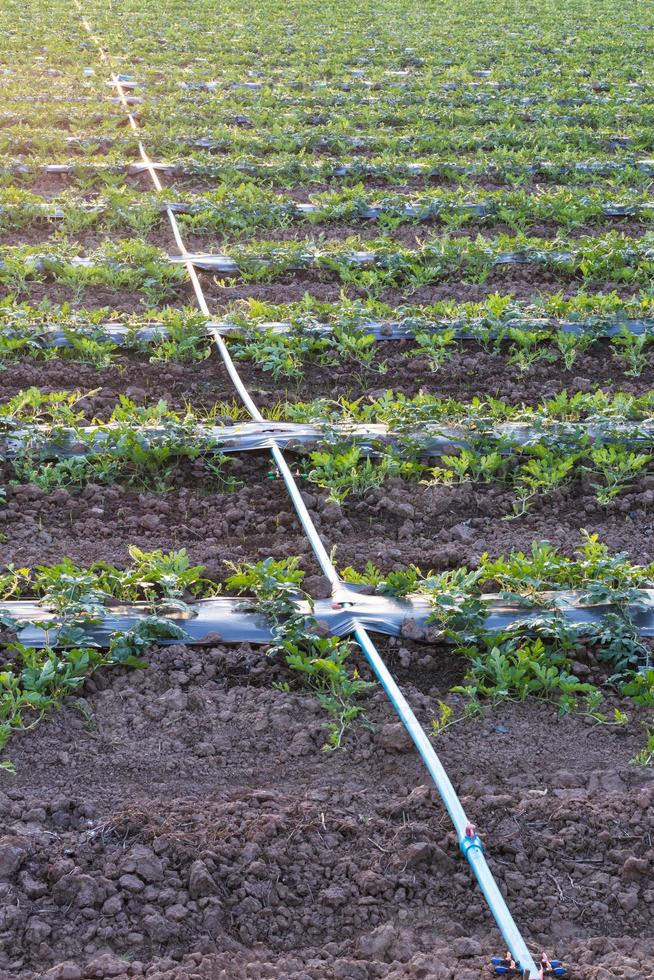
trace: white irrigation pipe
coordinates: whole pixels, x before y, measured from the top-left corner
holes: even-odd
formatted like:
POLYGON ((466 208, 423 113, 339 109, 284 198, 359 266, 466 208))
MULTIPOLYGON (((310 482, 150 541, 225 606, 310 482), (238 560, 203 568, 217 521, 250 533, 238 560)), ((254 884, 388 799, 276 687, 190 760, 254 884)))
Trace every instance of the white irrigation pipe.
MULTIPOLYGON (((453 787, 432 745, 364 627, 358 624, 354 635, 417 749, 434 782, 455 827, 460 847, 472 869, 508 948, 528 980, 538 980, 540 973, 495 881, 484 856, 482 843, 469 820, 453 787)), ((322 571, 336 590, 341 584, 338 574, 326 550, 281 450, 274 442, 271 452, 322 571)), ((265 421, 242 381, 222 337, 213 329, 212 334, 229 375, 245 406, 256 421, 265 421)), ((167 207, 167 213, 176 242, 184 259, 201 312, 210 319, 210 312, 197 275, 183 241, 173 211, 167 207)), ((80 0, 74 0, 88 34, 97 46, 103 61, 110 67, 108 57, 101 43, 93 34, 92 28, 84 16, 80 0)), ((132 130, 138 128, 119 79, 112 71, 112 81, 118 91, 132 130)), ((163 188, 143 145, 139 140, 139 152, 157 191, 162 192, 163 188)))

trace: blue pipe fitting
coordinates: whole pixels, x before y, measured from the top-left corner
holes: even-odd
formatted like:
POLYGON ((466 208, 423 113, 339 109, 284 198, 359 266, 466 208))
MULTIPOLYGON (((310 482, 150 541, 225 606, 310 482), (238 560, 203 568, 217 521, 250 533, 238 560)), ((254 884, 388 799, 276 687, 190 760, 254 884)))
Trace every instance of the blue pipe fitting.
POLYGON ((475 848, 479 850, 483 855, 484 851, 484 846, 480 837, 476 834, 472 837, 464 836, 459 838, 459 847, 466 859, 469 860, 468 855, 469 851, 475 848))

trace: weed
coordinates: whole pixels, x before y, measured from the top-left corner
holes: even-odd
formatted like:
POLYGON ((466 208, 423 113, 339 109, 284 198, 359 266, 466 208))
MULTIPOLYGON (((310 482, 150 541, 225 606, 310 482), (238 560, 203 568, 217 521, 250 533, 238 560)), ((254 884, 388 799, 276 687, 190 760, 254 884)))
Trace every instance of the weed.
POLYGON ((439 711, 439 717, 432 720, 432 728, 430 736, 432 738, 439 736, 458 722, 464 720, 465 714, 455 719, 453 708, 441 700, 438 701, 439 711))

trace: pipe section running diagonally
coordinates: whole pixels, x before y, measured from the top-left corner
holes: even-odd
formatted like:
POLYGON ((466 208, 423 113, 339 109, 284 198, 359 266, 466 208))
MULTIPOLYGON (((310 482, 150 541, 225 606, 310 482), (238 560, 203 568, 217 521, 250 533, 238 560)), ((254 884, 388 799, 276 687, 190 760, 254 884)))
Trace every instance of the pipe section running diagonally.
MULTIPOLYGON (((354 634, 371 667, 414 743, 446 807, 456 831, 460 847, 477 880, 507 947, 526 978, 538 980, 541 974, 509 910, 486 861, 482 843, 466 814, 450 780, 431 743, 364 627, 358 624, 354 634)), ((341 586, 341 581, 306 506, 280 447, 273 441, 270 451, 322 571, 335 590, 341 586)), ((253 420, 263 423, 264 419, 240 377, 223 338, 218 331, 209 328, 227 372, 243 403, 253 420)), ((111 72, 111 81, 126 112, 130 128, 135 131, 139 129, 120 79, 111 69, 110 58, 85 16, 80 0, 73 0, 80 14, 83 26, 96 46, 102 61, 111 72)), ((182 238, 174 212, 169 206, 166 211, 176 243, 192 284, 200 310, 210 321, 211 315, 197 273, 182 238)), ((155 168, 142 142, 138 142, 139 153, 156 191, 162 193, 163 189, 155 168)))

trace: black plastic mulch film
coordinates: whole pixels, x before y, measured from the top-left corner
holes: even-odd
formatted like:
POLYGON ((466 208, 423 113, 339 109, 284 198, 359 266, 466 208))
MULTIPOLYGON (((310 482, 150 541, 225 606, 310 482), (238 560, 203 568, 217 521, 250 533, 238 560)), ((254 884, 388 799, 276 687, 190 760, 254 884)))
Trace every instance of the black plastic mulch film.
MULTIPOLYGON (((571 334, 590 334, 598 338, 617 336, 625 329, 635 335, 654 334, 654 318, 627 319, 603 317, 601 322, 568 321, 549 319, 512 318, 489 328, 485 322, 472 320, 460 321, 431 321, 413 318, 395 321, 362 318, 352 321, 353 327, 373 336, 378 341, 403 341, 415 338, 416 333, 437 333, 452 329, 457 337, 466 340, 475 340, 479 328, 489 329, 489 336, 508 328, 547 333, 554 331, 571 334)), ((165 325, 153 323, 132 329, 124 324, 108 322, 88 327, 94 337, 101 337, 118 345, 124 345, 133 341, 148 342, 163 339, 169 334, 165 325)), ((263 321, 245 329, 241 325, 225 320, 207 322, 207 330, 225 336, 241 336, 249 330, 262 333, 285 334, 294 332, 294 327, 289 321, 263 321)), ((65 330, 55 324, 40 324, 41 335, 37 339, 46 346, 66 347, 72 344, 65 330)), ((322 323, 303 328, 303 333, 328 336, 333 332, 333 325, 322 323)), ((13 326, 9 325, 3 328, 10 333, 13 326)))
MULTIPOLYGON (((309 452, 316 447, 356 445, 366 457, 380 456, 391 447, 401 456, 409 454, 425 459, 440 457, 460 448, 473 448, 481 430, 466 426, 424 422, 396 429, 383 423, 321 423, 265 420, 233 423, 225 426, 194 424, 189 428, 189 438, 198 439, 206 453, 225 453, 269 450, 275 445, 291 452, 309 452)), ((610 429, 590 423, 553 421, 538 426, 520 422, 493 423, 492 434, 502 455, 509 455, 517 449, 537 444, 544 439, 560 440, 570 438, 591 443, 604 441, 609 434, 623 443, 636 447, 651 447, 654 440, 654 425, 650 420, 641 422, 614 421, 610 429)), ((0 460, 20 457, 26 448, 38 451, 41 458, 66 458, 119 449, 121 428, 111 423, 101 426, 83 426, 77 429, 57 428, 51 437, 43 427, 23 425, 3 431, 3 420, 0 416, 0 460), (111 439, 115 430, 118 438, 111 439)), ((156 445, 168 438, 168 431, 162 427, 144 425, 129 427, 137 433, 143 445, 156 445)))
MULTIPOLYGON (((432 612, 431 601, 415 596, 403 600, 363 593, 356 586, 344 585, 335 589, 330 599, 296 602, 297 613, 314 620, 331 635, 348 636, 359 625, 372 632, 396 636, 408 628, 412 634, 416 628, 435 640, 442 634, 428 622, 432 612)), ((273 638, 266 618, 248 607, 247 600, 219 597, 190 603, 186 612, 158 613, 181 626, 187 635, 183 642, 191 644, 247 643, 268 644, 273 638)), ((490 631, 506 631, 523 623, 527 629, 531 620, 542 624, 543 620, 562 621, 571 626, 599 626, 607 614, 619 611, 617 607, 607 603, 586 605, 583 592, 563 591, 548 594, 549 606, 530 609, 508 602, 499 595, 487 594, 482 597, 489 607, 484 627, 490 631)), ((151 606, 135 604, 115 607, 106 612, 100 623, 85 625, 85 631, 93 642, 107 647, 113 633, 127 631, 151 614, 151 606)), ((2 602, 2 607, 19 623, 27 624, 19 632, 20 643, 39 648, 46 640, 45 631, 32 623, 56 621, 56 615, 30 599, 2 602)), ((639 603, 628 608, 629 617, 635 628, 644 636, 654 636, 654 590, 641 590, 639 603)), ((47 641, 56 644, 57 628, 48 630, 47 641)), ((158 643, 180 643, 178 639, 158 643)))

